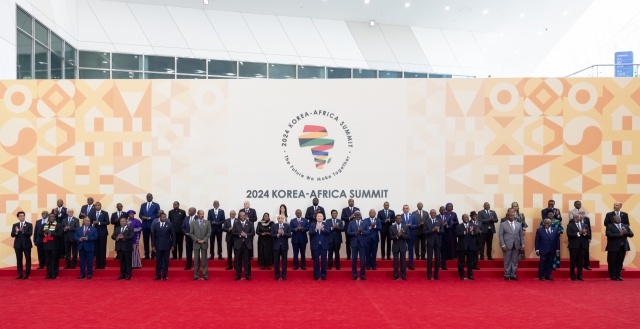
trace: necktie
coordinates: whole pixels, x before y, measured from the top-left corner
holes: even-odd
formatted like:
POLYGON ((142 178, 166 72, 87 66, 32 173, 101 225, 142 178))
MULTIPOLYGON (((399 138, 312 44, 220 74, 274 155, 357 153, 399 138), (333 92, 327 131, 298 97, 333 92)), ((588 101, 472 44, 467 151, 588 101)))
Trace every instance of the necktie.
POLYGON ((70 216, 68 219, 68 226, 70 226, 70 223, 72 218, 70 216))
POLYGON ((190 218, 189 224, 190 223, 194 220, 192 219, 194 219, 192 215, 190 218))
POLYGON ((581 225, 579 222, 578 225, 577 225, 579 230, 581 230, 581 225))
POLYGON ((242 226, 244 229, 245 223, 245 222, 242 222, 242 226))
POLYGON ((333 219, 333 225, 336 225, 336 221, 337 220, 333 219))
POLYGON ((83 235, 86 236, 87 227, 85 225, 84 230, 84 231, 83 235))
POLYGON ((385 218, 388 218, 388 210, 385 210, 385 218))
POLYGON ((435 219, 436 218, 432 219, 432 224, 436 225, 435 224, 435 219))
POLYGON ((360 226, 360 220, 358 220, 357 223, 358 229, 360 226))
POLYGON ((280 226, 279 230, 283 230, 283 226, 281 223, 280 226))
POLYGON ((465 230, 468 229, 468 224, 465 224, 465 230))
POLYGON ((19 229, 22 229, 23 227, 23 222, 20 222, 20 226, 19 229))
POLYGON ((515 232, 515 229, 514 224, 512 221, 510 224, 512 228, 512 231, 515 232))
POLYGON ((621 225, 619 224, 617 224, 618 229, 621 231, 621 225))
POLYGON ((121 234, 125 233, 124 232, 124 227, 122 227, 121 230, 121 234))
POLYGON ((202 220, 199 220, 199 224, 201 227, 202 223, 202 220))
POLYGON ((550 231, 551 230, 547 229, 547 234, 550 235, 550 231))
POLYGON ((421 217, 422 211, 418 211, 419 219, 423 219, 421 217))
POLYGON ((399 233, 401 230, 401 225, 399 224, 397 224, 397 229, 399 233))
POLYGON ((151 202, 148 202, 147 209, 147 211, 149 211, 151 204, 151 202))
POLYGON ((489 210, 486 210, 486 214, 489 215, 489 210))
POLYGON ((350 209, 351 214, 353 214, 353 209, 351 206, 350 209))
POLYGON ((164 228, 164 223, 161 223, 161 228, 164 228))

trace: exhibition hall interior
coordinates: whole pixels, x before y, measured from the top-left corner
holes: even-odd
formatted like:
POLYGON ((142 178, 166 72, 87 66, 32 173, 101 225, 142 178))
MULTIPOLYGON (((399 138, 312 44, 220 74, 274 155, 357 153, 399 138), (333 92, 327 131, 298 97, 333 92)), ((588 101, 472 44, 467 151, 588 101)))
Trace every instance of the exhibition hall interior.
POLYGON ((43 300, 89 312, 80 326, 111 327, 123 318, 117 307, 134 305, 124 318, 135 326, 174 328, 191 321, 209 327, 360 327, 453 326, 537 328, 555 326, 589 328, 613 321, 625 327, 636 326, 640 316, 623 308, 640 302, 640 264, 634 233, 640 222, 640 77, 640 0, 0 0, 0 290, 0 300, 11 328, 33 328, 43 322, 60 327, 78 326, 54 314, 37 319, 43 300), (584 318, 539 311, 546 305, 582 311, 584 318))

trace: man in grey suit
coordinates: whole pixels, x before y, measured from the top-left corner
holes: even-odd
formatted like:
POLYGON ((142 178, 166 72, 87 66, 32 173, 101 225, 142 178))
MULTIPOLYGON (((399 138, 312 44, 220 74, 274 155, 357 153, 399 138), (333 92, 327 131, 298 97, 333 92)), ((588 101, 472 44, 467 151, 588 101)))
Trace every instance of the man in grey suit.
POLYGON ((426 248, 427 238, 426 234, 423 234, 424 224, 425 226, 425 220, 429 218, 429 214, 423 209, 423 205, 420 201, 417 205, 417 210, 413 212, 414 217, 415 215, 417 226, 418 226, 416 230, 414 230, 415 236, 415 256, 418 261, 420 259, 425 260, 426 258, 426 248))
POLYGON ((204 219, 204 210, 198 210, 198 220, 190 222, 190 228, 189 235, 192 240, 194 256, 194 280, 199 280, 199 275, 200 265, 201 263, 203 280, 208 280, 208 264, 207 255, 208 243, 212 232, 210 221, 204 219))
POLYGON ((478 219, 482 224, 482 228, 480 236, 479 234, 480 244, 480 260, 484 260, 484 256, 485 244, 486 244, 487 260, 493 260, 492 255, 492 250, 493 236, 496 232, 495 225, 498 221, 498 217, 494 210, 490 210, 490 204, 486 201, 483 206, 484 209, 478 212, 478 219))
POLYGON ((500 244, 503 251, 504 263, 504 280, 518 280, 516 276, 516 272, 518 265, 518 250, 524 250, 524 245, 523 234, 521 226, 517 221, 514 221, 514 211, 509 208, 507 215, 508 220, 500 224, 499 235, 500 244))
POLYGON ((64 269, 68 269, 70 268, 75 269, 76 266, 78 253, 77 248, 77 243, 74 238, 75 232, 79 226, 80 228, 79 219, 73 216, 75 211, 72 209, 66 209, 67 218, 60 219, 64 230, 63 243, 65 252, 64 256, 65 260, 65 265, 64 269))

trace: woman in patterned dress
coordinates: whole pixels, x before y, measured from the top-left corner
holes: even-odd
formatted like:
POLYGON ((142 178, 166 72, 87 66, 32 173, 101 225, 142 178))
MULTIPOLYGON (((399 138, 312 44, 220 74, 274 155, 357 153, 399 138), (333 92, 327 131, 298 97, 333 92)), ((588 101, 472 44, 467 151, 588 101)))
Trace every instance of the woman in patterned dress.
MULTIPOLYGON (((523 235, 524 235, 528 226, 525 219, 525 215, 519 211, 519 206, 517 202, 513 202, 511 205, 511 209, 513 209, 515 214, 515 218, 514 220, 520 223, 523 231, 523 235)), ((519 259, 525 259, 525 253, 522 249, 518 251, 519 255, 519 259)))
POLYGON ((142 223, 137 219, 135 217, 136 212, 133 210, 129 210, 127 213, 128 218, 127 219, 128 225, 134 229, 134 236, 132 240, 133 245, 132 260, 132 269, 138 269, 142 268, 139 246, 140 237, 142 229, 142 223))

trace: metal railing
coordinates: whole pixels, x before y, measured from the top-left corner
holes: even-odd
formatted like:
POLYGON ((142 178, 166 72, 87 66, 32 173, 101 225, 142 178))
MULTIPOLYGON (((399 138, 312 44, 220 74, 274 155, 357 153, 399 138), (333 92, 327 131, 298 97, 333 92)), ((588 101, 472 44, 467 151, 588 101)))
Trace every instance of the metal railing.
POLYGON ((640 64, 596 64, 583 69, 566 76, 567 77, 636 77, 638 76, 640 64))

